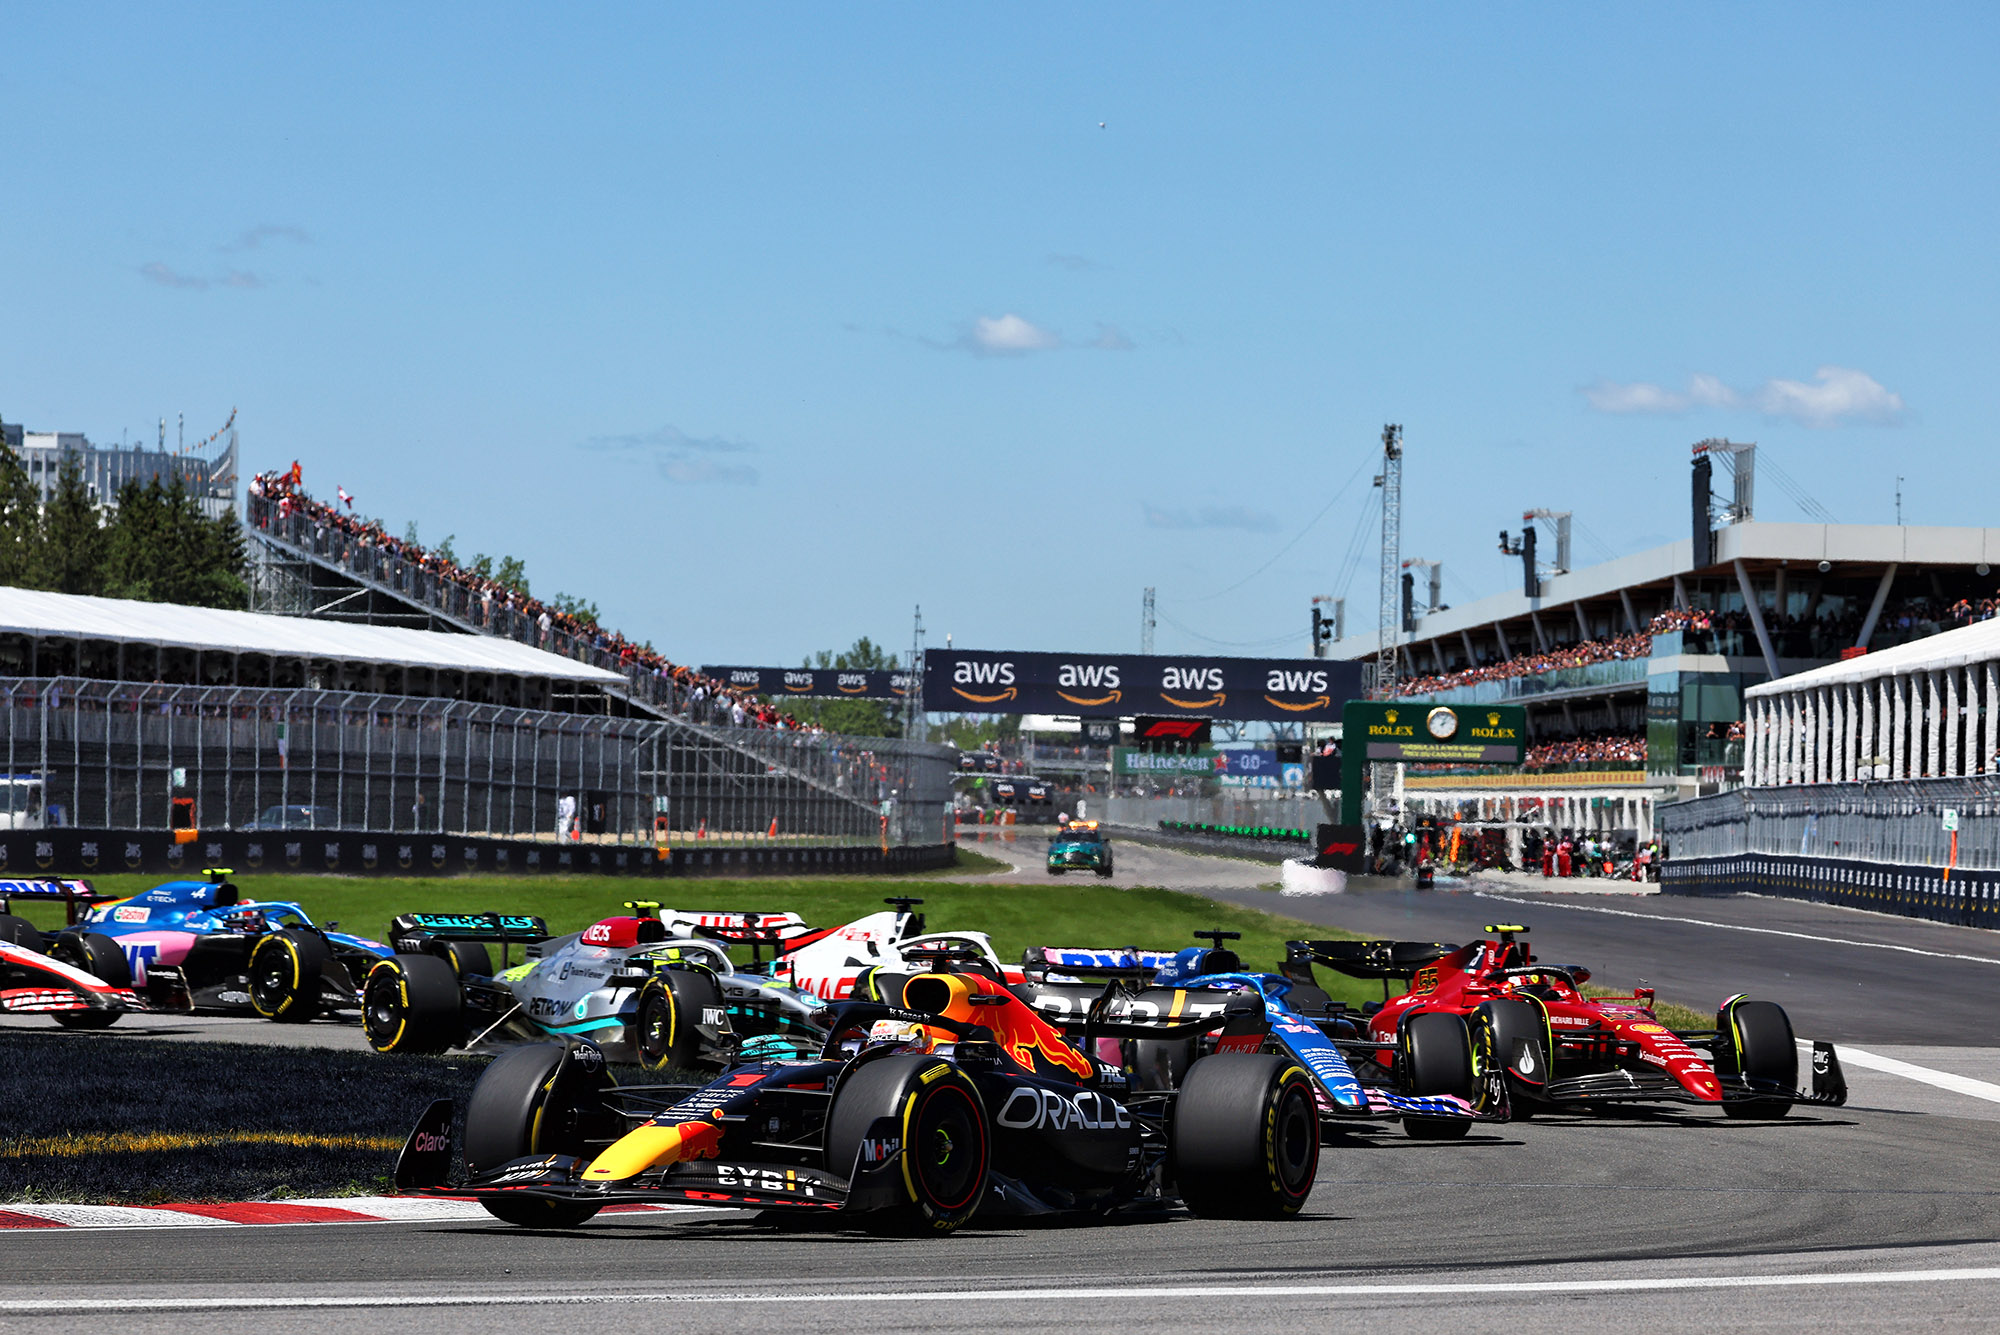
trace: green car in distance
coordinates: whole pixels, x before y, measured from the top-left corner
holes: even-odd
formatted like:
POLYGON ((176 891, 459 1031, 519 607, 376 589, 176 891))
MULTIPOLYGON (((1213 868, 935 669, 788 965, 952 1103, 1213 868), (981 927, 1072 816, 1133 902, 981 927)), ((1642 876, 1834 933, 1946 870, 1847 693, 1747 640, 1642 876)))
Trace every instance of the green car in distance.
POLYGON ((1052 838, 1047 857, 1047 869, 1050 875, 1060 875, 1071 870, 1090 870, 1103 879, 1113 875, 1113 859, 1111 845, 1101 834, 1095 821, 1079 821, 1068 824, 1052 838))

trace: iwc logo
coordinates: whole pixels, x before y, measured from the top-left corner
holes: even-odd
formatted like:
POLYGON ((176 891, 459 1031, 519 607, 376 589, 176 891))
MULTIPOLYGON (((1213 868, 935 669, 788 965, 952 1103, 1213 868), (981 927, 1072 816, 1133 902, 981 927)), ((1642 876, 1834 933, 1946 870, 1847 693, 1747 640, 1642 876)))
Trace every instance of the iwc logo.
POLYGON ((1449 708, 1439 707, 1430 711, 1426 719, 1426 728, 1431 736, 1440 740, 1447 740, 1453 737, 1458 730, 1459 723, 1455 713, 1449 708))

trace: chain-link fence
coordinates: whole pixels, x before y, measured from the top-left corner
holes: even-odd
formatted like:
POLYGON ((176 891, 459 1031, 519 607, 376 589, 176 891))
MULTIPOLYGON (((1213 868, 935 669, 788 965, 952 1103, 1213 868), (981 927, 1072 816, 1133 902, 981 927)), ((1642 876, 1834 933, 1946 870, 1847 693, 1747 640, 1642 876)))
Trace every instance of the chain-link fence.
POLYGON ((1659 807, 1657 821, 1676 858, 1730 857, 1750 853, 1820 856, 1915 866, 1945 866, 1951 857, 1953 834, 1944 828, 1944 812, 1957 813, 1957 865, 1970 869, 2000 868, 2000 777, 1909 779, 1891 783, 1796 785, 1779 788, 1748 788, 1659 807))
MULTIPOLYGON (((632 843, 694 839, 906 846, 944 843, 955 750, 923 743, 544 712, 459 701, 314 690, 127 684, 69 678, 0 679, 0 741, 16 793, 38 778, 47 823, 111 829, 209 828, 284 827, 554 838, 562 821, 586 839, 632 843)), ((17 799, 14 822, 34 819, 17 799)))

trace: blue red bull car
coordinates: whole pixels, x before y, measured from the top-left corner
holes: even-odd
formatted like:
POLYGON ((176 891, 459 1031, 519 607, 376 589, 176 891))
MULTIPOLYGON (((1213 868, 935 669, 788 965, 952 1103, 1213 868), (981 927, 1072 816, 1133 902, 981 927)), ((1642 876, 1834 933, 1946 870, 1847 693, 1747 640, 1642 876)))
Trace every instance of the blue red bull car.
POLYGON ((594 1044, 545 1044, 512 1049, 483 1072, 464 1115, 465 1180, 447 1186, 453 1158, 451 1103, 434 1104, 411 1134, 397 1168, 397 1187, 474 1198, 501 1220, 529 1227, 571 1227, 620 1202, 674 1202, 820 1215, 879 1232, 948 1233, 977 1215, 1096 1214, 1181 1202, 1198 1216, 1281 1219, 1298 1213, 1312 1190, 1320 1149, 1311 1082, 1301 1065, 1280 1054, 1245 1053, 1205 1059, 1172 1091, 1135 1090, 1125 1070, 1087 1055, 1099 1038, 1181 1038, 1206 1027, 1207 1021, 1114 1021, 1095 1014, 1055 1022, 1027 1006, 990 964, 945 948, 928 971, 898 981, 896 1002, 840 1002, 828 1008, 825 1044, 816 1057, 742 1062, 705 1085, 614 1085, 594 1044))
POLYGON ((80 920, 48 937, 48 954, 117 988, 133 990, 161 1011, 248 1010, 280 1022, 303 1022, 331 1010, 358 1010, 360 983, 373 963, 394 953, 388 945, 316 924, 298 903, 244 900, 227 869, 209 869, 204 880, 171 880, 134 897, 94 902, 80 920))
POLYGON ((1309 1071, 1323 1127, 1334 1129, 1368 1119, 1398 1119, 1412 1139, 1449 1139, 1464 1136, 1474 1122, 1506 1120, 1505 1088, 1495 1079, 1481 1078, 1466 1021, 1455 1015, 1419 1016, 1395 1028, 1388 1046, 1368 1040, 1367 1016, 1333 1001, 1309 978, 1245 971, 1236 952, 1223 944, 1240 934, 1219 931, 1196 933, 1212 944, 1175 951, 1032 948, 1023 960, 1031 978, 1020 993, 1038 1012, 1068 1018, 1092 1012, 1110 1020, 1204 1017, 1213 1023, 1201 1037, 1128 1043, 1122 1053, 1138 1080, 1152 1088, 1172 1088, 1210 1054, 1261 1052, 1283 1055, 1309 1071))

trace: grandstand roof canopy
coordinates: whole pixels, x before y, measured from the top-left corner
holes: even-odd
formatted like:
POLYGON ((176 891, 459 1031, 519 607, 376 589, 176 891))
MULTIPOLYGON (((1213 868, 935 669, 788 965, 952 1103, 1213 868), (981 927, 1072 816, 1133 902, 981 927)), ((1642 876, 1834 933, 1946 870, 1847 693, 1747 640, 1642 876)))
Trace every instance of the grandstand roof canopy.
POLYGON ((1751 687, 1744 694, 1754 698, 1831 685, 1844 685, 1895 675, 1946 669, 2000 660, 2000 619, 1975 623, 1879 651, 1825 665, 1751 687))
MULTIPOLYGON (((2000 528, 1797 524, 1748 521, 1715 529, 1715 563, 1696 567, 1692 539, 1683 539, 1592 566, 1558 573, 1543 579, 1540 597, 1530 598, 1519 592, 1519 560, 1501 557, 1516 589, 1417 617, 1415 632, 1398 636, 1405 645, 1479 630, 1491 624, 1564 609, 1573 604, 1618 600, 1621 590, 1636 593, 1650 586, 1663 589, 1680 576, 1724 575, 1733 580, 1733 562, 1741 561, 1754 579, 1767 579, 1774 568, 1788 566, 1803 575, 1825 560, 1840 574, 1876 576, 1889 563, 1906 567, 2000 567, 2000 528)), ((1330 657, 1349 660, 1375 655, 1379 633, 1376 627, 1349 621, 1349 634, 1329 647, 1330 657)))
POLYGON ((609 684, 623 683, 618 674, 501 638, 454 634, 0 587, 0 634, 144 643, 201 650, 397 665, 609 684))

